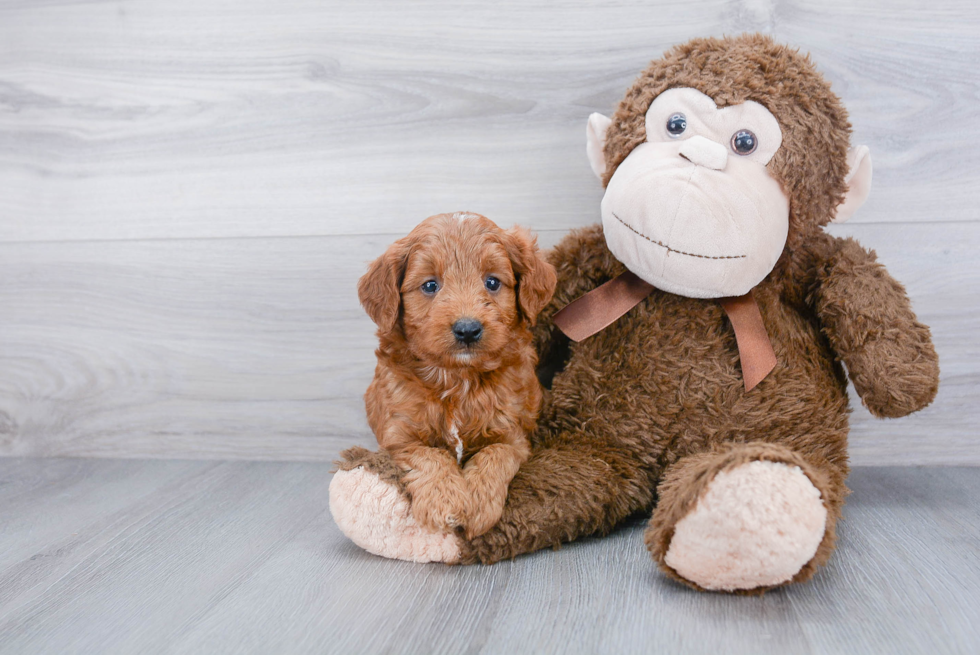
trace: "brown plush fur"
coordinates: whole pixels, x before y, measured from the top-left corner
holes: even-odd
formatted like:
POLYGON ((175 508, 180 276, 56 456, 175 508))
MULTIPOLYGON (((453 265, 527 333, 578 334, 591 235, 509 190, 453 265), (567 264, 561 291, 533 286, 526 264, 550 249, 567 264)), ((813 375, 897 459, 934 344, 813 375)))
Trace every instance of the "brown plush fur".
POLYGON ((543 305, 550 299, 556 279, 552 266, 542 259, 530 234, 521 227, 505 232, 483 216, 467 215, 463 219, 447 214, 429 217, 372 264, 358 285, 361 302, 379 327, 378 366, 365 396, 369 422, 380 444, 405 473, 404 484, 412 499, 412 514, 420 524, 434 530, 450 530, 464 526, 469 537, 485 533, 500 517, 510 480, 529 455, 528 434, 533 430, 541 402, 541 389, 535 374, 537 356, 532 347, 530 328, 543 305), (457 340, 452 328, 459 319, 476 319, 482 326, 482 336, 472 344, 457 340), (430 280, 438 284, 438 292, 423 293, 422 284, 430 280), (499 289, 491 290, 484 284, 490 275, 499 280, 499 289))
POLYGON ((340 471, 349 471, 362 467, 376 474, 382 482, 395 486, 399 492, 408 495, 403 479, 404 471, 397 466, 386 451, 373 452, 361 447, 355 446, 340 452, 341 459, 335 462, 340 471))
POLYGON ((773 272, 753 290, 779 362, 774 371, 749 393, 744 390, 734 332, 719 303, 656 291, 605 330, 579 343, 570 343, 550 322, 556 310, 625 270, 607 249, 600 225, 573 232, 549 254, 559 276, 555 296, 543 311, 534 337, 546 383, 550 383, 529 458, 514 477, 500 522, 484 535, 462 542, 462 561, 488 563, 588 535, 604 535, 634 513, 655 510, 645 539, 653 555, 669 575, 691 585, 663 562, 676 524, 691 508, 718 472, 758 459, 797 465, 820 492, 827 511, 826 532, 816 554, 792 580, 807 580, 832 553, 836 526, 846 494, 848 411, 845 367, 864 403, 877 416, 902 416, 928 405, 938 388, 938 361, 927 327, 917 321, 904 290, 855 240, 833 238, 822 231, 845 194, 846 155, 850 129, 845 110, 807 57, 759 35, 724 39, 699 39, 673 49, 651 64, 630 89, 613 117, 605 148, 607 182, 623 159, 644 137, 644 115, 653 99, 668 87, 692 87, 712 96, 720 107, 752 99, 766 106, 781 124, 782 146, 767 167, 790 199, 790 231, 785 249, 773 272))

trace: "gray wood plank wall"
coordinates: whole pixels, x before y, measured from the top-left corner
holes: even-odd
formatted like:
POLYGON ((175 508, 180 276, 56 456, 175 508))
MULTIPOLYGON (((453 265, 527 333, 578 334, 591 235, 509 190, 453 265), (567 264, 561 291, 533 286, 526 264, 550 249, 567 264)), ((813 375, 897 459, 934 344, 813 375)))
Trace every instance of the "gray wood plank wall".
POLYGON ((360 398, 373 370, 373 327, 356 303, 355 284, 366 263, 427 214, 464 209, 482 212, 504 225, 526 223, 552 245, 570 228, 596 222, 601 191, 584 158, 584 122, 591 111, 609 113, 636 74, 665 48, 694 36, 760 30, 810 52, 850 109, 856 142, 871 146, 876 182, 870 201, 851 222, 832 231, 859 237, 906 284, 921 318, 932 326, 943 365, 942 389, 934 406, 908 419, 875 422, 860 406, 854 411, 852 453, 857 464, 980 463, 977 393, 980 388, 980 220, 980 2, 955 0, 617 2, 436 2, 284 0, 95 2, 0 2, 0 455, 50 456, 326 459, 348 444, 372 444, 360 398))

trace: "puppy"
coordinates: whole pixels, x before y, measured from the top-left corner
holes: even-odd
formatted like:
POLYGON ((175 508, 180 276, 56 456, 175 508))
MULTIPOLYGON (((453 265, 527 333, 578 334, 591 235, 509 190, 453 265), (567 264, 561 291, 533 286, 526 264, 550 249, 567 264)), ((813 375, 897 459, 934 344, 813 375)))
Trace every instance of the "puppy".
POLYGON ((537 358, 529 329, 554 292, 557 277, 554 268, 544 260, 531 234, 521 226, 505 231, 483 216, 463 212, 429 217, 372 263, 358 285, 359 300, 379 329, 376 374, 365 395, 368 421, 380 444, 407 473, 405 479, 415 520, 429 529, 447 532, 462 527, 469 538, 485 533, 500 519, 511 480, 530 453, 528 435, 535 426, 543 395, 535 373, 537 358))

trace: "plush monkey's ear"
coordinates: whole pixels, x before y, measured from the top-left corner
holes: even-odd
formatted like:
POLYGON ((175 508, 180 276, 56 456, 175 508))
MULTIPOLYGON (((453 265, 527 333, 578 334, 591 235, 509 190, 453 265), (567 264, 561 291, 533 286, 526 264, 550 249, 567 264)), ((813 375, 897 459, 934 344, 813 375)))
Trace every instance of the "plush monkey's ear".
POLYGON ((611 119, 599 113, 592 113, 589 118, 587 126, 587 153, 590 164, 595 175, 601 180, 606 170, 606 164, 604 156, 604 147, 606 136, 606 132, 611 123, 611 119))
POLYGON ((552 298, 557 281, 557 276, 554 267, 546 261, 536 243, 536 239, 526 228, 515 226, 504 233, 504 245, 512 264, 517 281, 518 305, 521 313, 531 326, 535 325, 537 316, 552 298))
POLYGON ((867 199, 870 193, 872 178, 872 166, 870 152, 868 146, 859 146, 849 149, 848 154, 849 171, 845 180, 848 186, 844 201, 837 207, 836 216, 831 220, 835 223, 843 223, 853 215, 867 199))
POLYGON ((358 283, 358 294, 360 302, 372 320, 385 332, 392 330, 396 324, 400 310, 401 298, 400 286, 403 278, 410 251, 410 246, 407 238, 395 242, 385 253, 370 264, 368 272, 361 277, 358 283))

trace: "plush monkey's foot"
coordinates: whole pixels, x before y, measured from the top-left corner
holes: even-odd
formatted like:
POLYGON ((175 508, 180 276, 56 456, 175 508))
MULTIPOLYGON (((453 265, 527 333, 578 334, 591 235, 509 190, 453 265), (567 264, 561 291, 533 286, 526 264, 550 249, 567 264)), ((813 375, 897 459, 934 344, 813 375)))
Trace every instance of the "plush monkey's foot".
POLYGON ((815 556, 825 537, 828 513, 819 491, 799 466, 779 461, 760 461, 756 460, 719 470, 712 479, 693 492, 686 503, 688 510, 673 525, 672 531, 662 522, 652 527, 647 539, 655 555, 668 572, 702 589, 724 591, 762 590, 812 575, 815 556))
POLYGON ((404 492, 399 473, 385 453, 372 453, 362 448, 352 448, 340 454, 344 459, 338 463, 339 468, 330 484, 330 509, 336 523, 343 533, 356 544, 370 553, 384 557, 417 562, 438 562, 453 563, 459 560, 460 550, 458 537, 452 534, 430 532, 421 527, 411 515, 411 506, 404 492))

